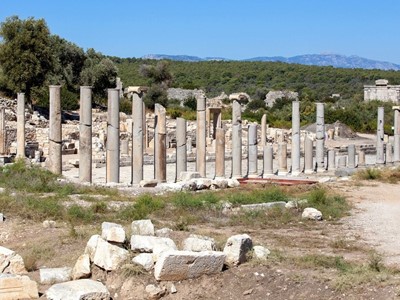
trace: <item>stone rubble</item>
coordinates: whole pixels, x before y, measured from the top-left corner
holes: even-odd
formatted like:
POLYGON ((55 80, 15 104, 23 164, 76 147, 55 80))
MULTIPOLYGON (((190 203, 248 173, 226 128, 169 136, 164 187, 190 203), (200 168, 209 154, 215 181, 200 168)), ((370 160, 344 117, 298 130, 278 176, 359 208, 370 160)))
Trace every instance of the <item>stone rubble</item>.
POLYGON ((225 246, 223 252, 226 256, 225 263, 229 266, 236 266, 247 261, 247 257, 246 256, 248 252, 252 249, 253 245, 252 240, 249 235, 245 234, 235 235, 230 237, 227 241, 225 246))
POLYGON ((72 269, 67 267, 62 267, 64 268, 43 268, 39 269, 40 279, 40 283, 43 284, 51 284, 60 283, 64 282, 69 281, 72 279, 72 269))
POLYGON ((29 277, 25 275, 21 276, 22 275, 8 274, 0 274, 0 299, 5 300, 30 299, 39 299, 39 295, 38 290, 37 283, 29 278, 29 277))
POLYGON ((314 208, 309 207, 305 208, 302 214, 302 218, 305 219, 315 220, 320 221, 323 219, 322 214, 319 210, 318 210, 314 208))
POLYGON ((27 274, 27 271, 24 264, 23 258, 18 254, 14 251, 4 247, 0 246, 0 273, 21 275, 26 274, 27 274))
POLYGON ((143 235, 154 236, 154 226, 151 221, 152 220, 136 220, 131 223, 131 231, 132 235, 143 235))
POLYGON ((52 285, 45 293, 48 300, 70 300, 74 299, 107 300, 111 299, 111 295, 106 286, 105 286, 100 282, 88 279, 81 279, 79 280, 71 281, 52 285))

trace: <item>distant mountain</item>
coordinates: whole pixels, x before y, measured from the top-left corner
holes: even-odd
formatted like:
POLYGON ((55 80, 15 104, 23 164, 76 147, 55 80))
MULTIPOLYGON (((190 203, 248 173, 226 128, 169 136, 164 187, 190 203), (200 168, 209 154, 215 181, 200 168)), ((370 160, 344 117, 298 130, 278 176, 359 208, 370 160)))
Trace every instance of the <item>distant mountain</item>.
MULTIPOLYGON (((338 68, 355 68, 370 69, 393 70, 400 71, 400 65, 392 63, 373 60, 356 56, 347 56, 335 54, 307 54, 305 55, 301 55, 290 57, 275 56, 273 57, 257 57, 241 60, 242 61, 259 61, 280 62, 320 66, 332 66, 338 68)), ((180 55, 151 54, 141 57, 144 59, 157 59, 155 60, 166 59, 180 61, 196 62, 203 61, 232 61, 231 59, 216 57, 211 57, 201 58, 196 56, 180 55)))

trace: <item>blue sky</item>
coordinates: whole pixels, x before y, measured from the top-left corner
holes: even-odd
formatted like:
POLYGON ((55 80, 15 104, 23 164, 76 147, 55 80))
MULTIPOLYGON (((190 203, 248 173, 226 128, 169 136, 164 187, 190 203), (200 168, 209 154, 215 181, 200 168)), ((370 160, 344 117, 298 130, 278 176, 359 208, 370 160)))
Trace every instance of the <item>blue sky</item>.
POLYGON ((144 0, 140 1, 70 0, 51 1, 47 0, 0 0, 0 21, 4 21, 8 16, 17 15, 23 19, 31 16, 35 18, 45 18, 52 34, 56 34, 86 49, 93 48, 107 55, 126 57, 140 57, 147 54, 183 54, 204 57, 208 56, 241 59, 259 56, 291 56, 303 54, 333 53, 347 55, 356 55, 372 59, 394 62, 400 64, 400 31, 400 0, 327 0, 240 0, 144 0))

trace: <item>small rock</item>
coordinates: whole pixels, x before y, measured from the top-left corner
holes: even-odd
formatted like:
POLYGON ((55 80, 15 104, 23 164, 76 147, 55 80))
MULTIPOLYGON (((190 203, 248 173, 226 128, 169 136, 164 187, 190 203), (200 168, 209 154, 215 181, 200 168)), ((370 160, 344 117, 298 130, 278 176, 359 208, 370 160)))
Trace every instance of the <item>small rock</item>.
POLYGON ((188 251, 200 252, 203 251, 212 251, 216 250, 216 245, 214 239, 208 237, 196 235, 191 235, 186 239, 184 240, 183 245, 183 250, 188 251))
POLYGON ((240 235, 236 235, 232 236, 228 239, 223 251, 226 256, 225 264, 235 266, 240 264, 246 261, 246 255, 252 248, 252 241, 249 235, 245 234, 240 235))
POLYGON ((61 283, 56 284, 51 287, 44 293, 48 300, 56 300, 79 299, 102 300, 109 300, 111 296, 107 288, 100 282, 88 279, 82 279, 78 280, 61 283))
POLYGON ((0 213, 0 223, 3 223, 5 221, 5 217, 4 217, 3 213, 0 213))
POLYGON ((302 214, 302 218, 305 219, 315 220, 319 221, 322 220, 322 213, 318 210, 314 208, 308 207, 309 208, 305 208, 302 214))
POLYGON ((193 178, 195 179, 191 179, 190 181, 195 183, 196 185, 196 190, 198 190, 209 189, 212 184, 212 180, 207 178, 193 178))
POLYGON ((243 292, 244 297, 245 295, 249 295, 252 294, 253 290, 254 289, 250 289, 243 292))
POLYGON ((39 269, 40 279, 40 283, 43 284, 52 284, 70 281, 72 277, 71 275, 72 273, 72 269, 67 267, 63 267, 65 268, 47 268, 39 269))
POLYGON ((153 284, 151 284, 146 286, 145 290, 148 295, 148 299, 155 300, 162 298, 165 294, 166 293, 166 289, 153 284))
POLYGON ((134 235, 154 236, 154 225, 153 225, 151 220, 147 219, 143 220, 139 220, 133 221, 131 225, 132 233, 134 235))
POLYGON ((174 284, 172 282, 170 288, 170 293, 173 294, 177 293, 177 290, 174 284))
POLYGON ((124 228, 119 224, 108 222, 103 222, 102 225, 102 232, 101 237, 106 240, 110 242, 120 243, 124 243, 126 238, 126 236, 124 228))
POLYGON ((146 253, 141 253, 132 259, 132 262, 142 266, 145 270, 149 271, 154 267, 154 263, 152 254, 146 253))
POLYGON ((77 260, 74 267, 72 272, 72 276, 73 280, 81 279, 90 277, 91 273, 90 264, 90 259, 89 254, 82 254, 77 260))
POLYGON ((266 248, 262 246, 254 246, 253 248, 254 256, 255 258, 263 260, 266 260, 268 256, 270 253, 270 251, 266 248))
POLYGON ((139 184, 141 186, 139 187, 147 188, 156 187, 158 183, 158 181, 156 180, 141 180, 139 184))
POLYGON ((212 186, 216 189, 224 189, 228 187, 228 180, 224 178, 214 178, 216 179, 212 180, 212 186))
POLYGON ((42 224, 44 228, 55 228, 56 226, 56 222, 52 220, 44 220, 42 224))
POLYGON ((227 184, 229 188, 239 187, 240 186, 240 182, 238 180, 234 178, 229 178, 231 179, 227 179, 227 184))

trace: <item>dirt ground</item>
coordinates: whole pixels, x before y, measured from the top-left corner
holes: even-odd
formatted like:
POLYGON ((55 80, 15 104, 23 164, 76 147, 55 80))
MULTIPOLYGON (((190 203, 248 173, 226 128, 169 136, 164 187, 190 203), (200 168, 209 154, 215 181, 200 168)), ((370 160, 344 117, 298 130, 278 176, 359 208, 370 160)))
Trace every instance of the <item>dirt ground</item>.
MULTIPOLYGON (((385 275, 370 283, 368 279, 357 283, 350 277, 343 277, 334 269, 324 269, 301 265, 287 258, 308 255, 326 255, 339 256, 347 260, 363 263, 368 261, 369 252, 374 250, 381 255, 387 265, 400 268, 400 241, 399 237, 400 219, 400 186, 387 183, 343 181, 331 183, 327 187, 346 196, 353 204, 351 215, 337 222, 302 222, 270 228, 263 226, 220 227, 214 228, 206 225, 189 227, 189 231, 173 232, 171 238, 177 242, 178 248, 181 241, 191 233, 203 234, 214 237, 221 246, 229 235, 246 233, 251 236, 255 245, 262 245, 272 250, 271 258, 264 262, 253 260, 234 268, 228 269, 215 276, 206 276, 196 279, 173 283, 178 291, 174 294, 168 294, 162 299, 394 299, 398 299, 400 292, 400 277, 397 272, 389 278, 385 275)), ((41 224, 10 217, 0 227, 0 244, 16 251, 26 258, 26 265, 36 263, 36 268, 72 266, 79 255, 83 252, 89 236, 100 232, 100 225, 86 225, 72 229, 67 223, 58 223, 56 228, 44 229, 41 224), (29 258, 32 253, 39 257, 38 261, 30 262, 29 258)), ((94 277, 105 282, 113 294, 113 299, 144 299, 144 286, 156 282, 151 273, 124 279, 113 274, 106 275, 100 271, 94 277)), ((39 282, 38 270, 28 274, 39 282)), ((171 283, 163 282, 159 284, 169 290, 171 283)), ((41 292, 45 291, 49 286, 39 286, 41 292)), ((157 228, 166 225, 156 221, 157 228)))

